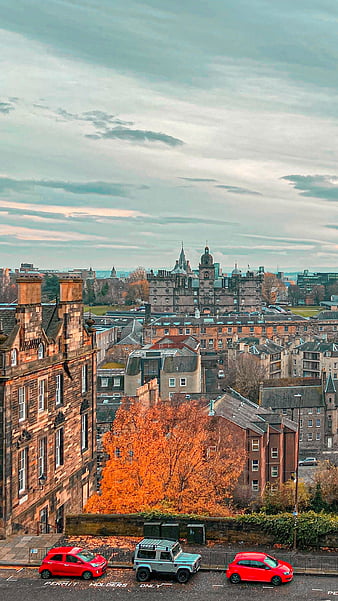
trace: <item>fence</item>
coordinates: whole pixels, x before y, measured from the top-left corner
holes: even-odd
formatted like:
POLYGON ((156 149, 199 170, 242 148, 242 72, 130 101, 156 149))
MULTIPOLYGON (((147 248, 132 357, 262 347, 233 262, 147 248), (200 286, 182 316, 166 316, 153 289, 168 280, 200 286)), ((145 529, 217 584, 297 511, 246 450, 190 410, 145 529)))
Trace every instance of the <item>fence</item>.
MULTIPOLYGON (((329 573, 338 574, 338 555, 315 555, 290 552, 282 552, 278 550, 274 550, 271 554, 291 564, 295 570, 306 571, 315 571, 329 573)), ((233 560, 234 556, 237 551, 226 551, 214 549, 189 549, 189 551, 201 553, 202 557, 201 567, 207 569, 225 569, 228 564, 233 560)), ((100 554, 106 558, 112 566, 117 565, 131 567, 133 560, 133 551, 128 548, 115 548, 107 545, 103 545, 91 549, 91 551, 100 554)), ((29 563, 36 563, 41 561, 48 551, 48 548, 29 548, 29 563)))

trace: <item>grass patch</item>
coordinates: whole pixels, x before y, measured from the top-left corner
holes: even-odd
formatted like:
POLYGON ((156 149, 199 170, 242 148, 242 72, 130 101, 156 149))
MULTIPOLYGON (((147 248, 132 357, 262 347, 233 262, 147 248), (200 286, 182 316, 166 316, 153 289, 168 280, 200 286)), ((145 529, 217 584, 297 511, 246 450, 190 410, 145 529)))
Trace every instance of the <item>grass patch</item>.
POLYGON ((128 307, 116 305, 102 305, 92 306, 84 305, 84 310, 85 312, 89 312, 89 311, 94 314, 100 316, 106 314, 107 311, 124 311, 128 310, 128 307))
POLYGON ((311 317, 317 315, 323 310, 323 308, 318 306, 297 306, 295 307, 290 307, 292 313, 305 317, 311 317))

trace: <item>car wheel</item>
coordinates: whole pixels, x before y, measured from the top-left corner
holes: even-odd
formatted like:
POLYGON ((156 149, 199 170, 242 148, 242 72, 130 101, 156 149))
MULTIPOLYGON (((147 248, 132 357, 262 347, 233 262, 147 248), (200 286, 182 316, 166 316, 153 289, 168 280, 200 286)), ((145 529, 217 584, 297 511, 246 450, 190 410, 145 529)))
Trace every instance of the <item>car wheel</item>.
POLYGON ((273 586, 277 586, 281 585, 282 581, 280 577, 276 575, 271 579, 271 582, 273 586))
POLYGON ((42 569, 41 575, 40 573, 42 579, 49 579, 52 575, 52 574, 48 569, 44 569, 43 571, 42 569))
POLYGON ((82 578, 85 580, 90 580, 92 577, 92 573, 88 570, 84 572, 83 571, 82 578))
POLYGON ((241 580, 239 574, 235 573, 233 573, 230 577, 229 579, 232 584, 238 584, 241 580))
POLYGON ((178 582, 183 584, 184 583, 188 582, 189 578, 190 578, 190 574, 189 570, 185 569, 180 569, 177 573, 176 578, 178 582))
POLYGON ((147 582, 150 578, 150 572, 148 568, 140 568, 137 570, 136 577, 137 581, 142 582, 147 582))

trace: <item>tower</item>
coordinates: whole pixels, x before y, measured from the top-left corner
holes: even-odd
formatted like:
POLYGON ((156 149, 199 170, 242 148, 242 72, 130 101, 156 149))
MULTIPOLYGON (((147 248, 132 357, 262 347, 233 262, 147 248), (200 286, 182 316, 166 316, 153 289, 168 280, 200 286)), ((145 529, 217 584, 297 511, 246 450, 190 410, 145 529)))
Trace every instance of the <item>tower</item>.
POLYGON ((201 257, 199 267, 199 306, 201 313, 214 313, 215 309, 214 291, 215 273, 215 267, 211 253, 210 255, 209 247, 206 245, 204 253, 201 257))

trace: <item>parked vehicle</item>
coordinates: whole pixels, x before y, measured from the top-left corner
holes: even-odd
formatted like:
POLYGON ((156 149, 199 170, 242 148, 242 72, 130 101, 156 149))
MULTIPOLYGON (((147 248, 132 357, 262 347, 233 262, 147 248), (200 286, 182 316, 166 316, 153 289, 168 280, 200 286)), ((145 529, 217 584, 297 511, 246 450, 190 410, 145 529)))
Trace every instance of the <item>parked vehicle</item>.
POLYGON ((314 466, 318 463, 316 458, 314 457, 307 457, 304 459, 299 461, 299 466, 314 466))
POLYGON ((232 584, 236 584, 242 581, 247 581, 268 582, 275 586, 291 581, 293 577, 293 567, 288 563, 277 559, 264 553, 256 552, 242 552, 237 554, 232 562, 227 566, 226 575, 232 584))
POLYGON ((225 377, 225 373, 223 369, 219 369, 221 370, 218 370, 218 375, 216 376, 220 379, 223 379, 225 377))
POLYGON ((139 582, 147 582, 153 573, 171 574, 175 576, 178 582, 185 583, 189 580, 190 576, 195 573, 200 569, 201 559, 201 555, 197 554, 184 553, 178 541, 155 539, 144 539, 136 545, 134 557, 133 568, 136 572, 136 577, 139 582))
POLYGON ((47 579, 53 576, 77 576, 87 580, 101 576, 106 572, 108 562, 104 557, 79 547, 57 547, 49 550, 38 570, 42 578, 47 579))

